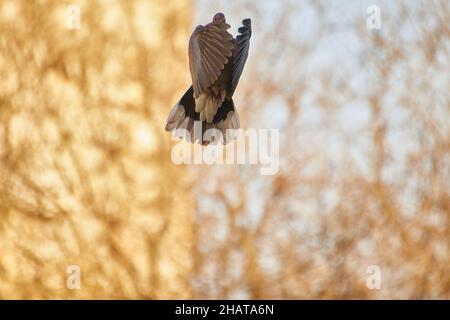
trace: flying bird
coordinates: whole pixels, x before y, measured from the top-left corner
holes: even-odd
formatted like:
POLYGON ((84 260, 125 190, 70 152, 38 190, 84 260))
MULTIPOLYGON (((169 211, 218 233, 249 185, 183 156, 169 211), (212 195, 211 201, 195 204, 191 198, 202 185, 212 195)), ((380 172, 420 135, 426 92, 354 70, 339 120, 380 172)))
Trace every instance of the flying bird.
POLYGON ((192 84, 172 109, 168 117, 165 131, 171 131, 178 129, 184 129, 187 134, 184 136, 188 142, 198 142, 206 146, 210 141, 202 139, 206 130, 215 129, 220 131, 223 138, 222 142, 226 144, 226 129, 239 129, 239 117, 232 98, 248 56, 251 34, 251 19, 242 20, 243 25, 238 29, 239 35, 235 38, 227 31, 230 27, 222 13, 218 13, 213 16, 213 21, 204 26, 200 25, 196 27, 189 40, 189 64, 192 84), (201 123, 201 137, 194 136, 195 128, 201 123))

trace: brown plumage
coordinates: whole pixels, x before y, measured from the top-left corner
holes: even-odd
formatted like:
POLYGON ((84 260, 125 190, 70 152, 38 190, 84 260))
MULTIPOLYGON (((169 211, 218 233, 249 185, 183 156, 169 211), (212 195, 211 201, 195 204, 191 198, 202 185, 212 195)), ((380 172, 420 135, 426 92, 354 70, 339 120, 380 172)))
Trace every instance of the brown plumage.
POLYGON ((224 144, 227 140, 226 129, 239 129, 239 119, 232 98, 247 59, 251 34, 251 23, 250 19, 243 20, 243 26, 239 28, 239 34, 235 39, 227 30, 231 27, 226 23, 225 16, 221 13, 217 13, 214 17, 212 22, 204 26, 197 26, 190 38, 189 45, 189 64, 192 81, 192 85, 173 108, 167 120, 166 130, 185 129, 183 136, 190 142, 209 143, 208 138, 205 142, 202 137, 206 130, 214 128, 222 133, 224 144), (201 132, 195 132, 201 122, 201 132))

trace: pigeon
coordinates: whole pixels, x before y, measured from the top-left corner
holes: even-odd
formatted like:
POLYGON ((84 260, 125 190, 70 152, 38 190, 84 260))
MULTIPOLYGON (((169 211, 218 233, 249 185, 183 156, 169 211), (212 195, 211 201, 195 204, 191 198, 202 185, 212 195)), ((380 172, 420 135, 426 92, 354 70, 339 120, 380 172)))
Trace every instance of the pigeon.
POLYGON ((232 139, 233 135, 227 135, 231 129, 238 129, 240 126, 238 114, 232 98, 248 57, 251 34, 251 20, 247 18, 242 21, 242 25, 238 30, 239 34, 235 39, 227 30, 231 27, 227 23, 223 13, 216 13, 211 22, 205 25, 200 25, 196 27, 190 38, 188 51, 190 72, 193 83, 171 110, 168 117, 165 130, 169 131, 182 132, 181 136, 189 142, 207 145, 211 142, 217 142, 221 140, 223 144, 232 139), (208 140, 208 131, 214 132, 208 140))

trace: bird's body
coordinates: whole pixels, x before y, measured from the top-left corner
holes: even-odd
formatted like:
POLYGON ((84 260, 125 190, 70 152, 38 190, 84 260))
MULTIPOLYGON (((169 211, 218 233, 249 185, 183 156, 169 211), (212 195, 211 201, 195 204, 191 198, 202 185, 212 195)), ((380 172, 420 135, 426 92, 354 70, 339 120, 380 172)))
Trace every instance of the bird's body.
POLYGON ((192 85, 170 112, 166 126, 166 130, 184 129, 187 133, 184 137, 191 142, 199 142, 203 144, 208 144, 209 140, 203 140, 203 134, 209 129, 218 129, 222 135, 222 141, 226 144, 226 129, 239 129, 239 119, 232 98, 248 55, 249 42, 251 35, 251 24, 250 19, 243 20, 243 27, 239 28, 240 35, 235 39, 227 30, 231 27, 226 23, 224 14, 218 13, 214 17, 212 22, 204 26, 197 26, 192 35, 189 42, 189 64, 192 81, 192 85), (201 137, 194 136, 194 125, 196 121, 201 122, 201 137))

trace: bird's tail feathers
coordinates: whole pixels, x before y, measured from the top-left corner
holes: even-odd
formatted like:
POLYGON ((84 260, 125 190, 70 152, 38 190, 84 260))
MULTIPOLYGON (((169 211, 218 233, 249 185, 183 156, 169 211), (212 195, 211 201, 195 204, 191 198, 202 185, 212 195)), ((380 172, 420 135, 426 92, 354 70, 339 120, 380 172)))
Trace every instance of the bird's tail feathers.
POLYGON ((195 111, 195 101, 193 97, 192 85, 175 106, 174 106, 169 114, 165 128, 166 131, 175 131, 175 136, 183 138, 189 142, 194 143, 199 143, 206 146, 210 143, 217 143, 221 142, 225 144, 236 138, 236 129, 239 129, 240 124, 238 115, 232 99, 225 99, 210 122, 200 119, 200 113, 195 111))

